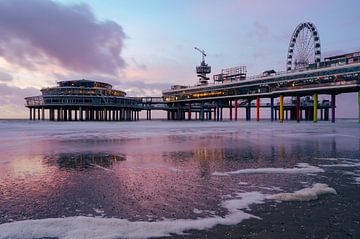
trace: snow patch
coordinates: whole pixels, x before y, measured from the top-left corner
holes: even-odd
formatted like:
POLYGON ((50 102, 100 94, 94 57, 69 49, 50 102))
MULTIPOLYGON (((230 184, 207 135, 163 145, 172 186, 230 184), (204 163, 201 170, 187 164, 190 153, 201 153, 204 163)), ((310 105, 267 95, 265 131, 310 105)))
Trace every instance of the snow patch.
POLYGON ((269 199, 283 201, 307 201, 319 199, 318 198, 319 195, 328 194, 337 194, 336 189, 329 187, 327 184, 317 183, 312 186, 312 187, 299 190, 292 193, 282 193, 270 195, 265 198, 269 199))
POLYGON ((211 175, 218 176, 229 176, 235 174, 257 174, 255 173, 262 174, 302 174, 317 173, 324 172, 324 170, 318 167, 310 165, 306 163, 298 163, 295 168, 259 168, 241 169, 236 171, 224 172, 215 172, 211 175))

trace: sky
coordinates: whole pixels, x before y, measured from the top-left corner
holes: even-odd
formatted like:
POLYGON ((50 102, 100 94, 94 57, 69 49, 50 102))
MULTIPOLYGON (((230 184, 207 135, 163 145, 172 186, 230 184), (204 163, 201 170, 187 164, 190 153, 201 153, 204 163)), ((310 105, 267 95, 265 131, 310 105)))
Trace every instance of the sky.
MULTIPOLYGON (((357 25, 360 20, 360 2, 356 0, 339 1, 333 0, 262 0, 120 0, 95 0, 91 1, 59 0, 0 0, 0 118, 28 118, 28 110, 24 106, 24 97, 38 95, 41 88, 55 86, 58 81, 65 80, 86 79, 104 81, 113 84, 114 88, 126 91, 129 96, 161 96, 161 91, 175 84, 194 85, 197 81, 194 67, 201 62, 201 55, 194 49, 195 45, 207 52, 206 62, 212 67, 212 74, 220 73, 221 69, 246 64, 249 75, 259 74, 265 70, 274 69, 278 71, 285 71, 287 50, 292 33, 297 25, 302 22, 311 22, 315 24, 319 32, 321 44, 322 57, 349 52, 360 51, 360 32, 357 25)), ((338 95, 337 117, 357 117, 356 94, 338 95)))

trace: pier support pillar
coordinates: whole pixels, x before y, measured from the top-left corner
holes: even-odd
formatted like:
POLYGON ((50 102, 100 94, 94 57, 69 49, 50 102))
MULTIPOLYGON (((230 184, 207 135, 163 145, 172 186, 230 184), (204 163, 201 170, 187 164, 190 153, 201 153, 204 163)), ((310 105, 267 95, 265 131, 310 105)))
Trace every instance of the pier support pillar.
POLYGON ((296 99, 296 119, 299 124, 300 121, 300 96, 297 96, 296 99))
POLYGON ((80 118, 79 116, 81 122, 82 120, 83 122, 83 114, 82 107, 80 107, 79 110, 79 114, 80 118))
POLYGON ((247 100, 246 113, 246 120, 249 121, 251 120, 251 99, 249 99, 247 100))
POLYGON ((330 109, 326 108, 324 110, 324 119, 325 121, 329 121, 329 110, 330 109))
POLYGON ((218 104, 216 107, 216 121, 220 121, 220 107, 218 104))
POLYGON ((360 125, 360 89, 358 92, 358 122, 360 125))
POLYGON ((29 110, 29 117, 31 121, 32 119, 32 108, 29 108, 30 112, 29 110))
POLYGON ((37 119, 40 120, 40 108, 36 111, 38 111, 37 115, 37 119))
POLYGON ((53 109, 49 109, 49 120, 52 121, 54 120, 54 110, 53 109))
POLYGON ((260 99, 258 96, 256 99, 256 120, 259 121, 260 119, 260 99))
POLYGON ((324 119, 323 109, 320 109, 320 120, 323 121, 324 119))
POLYGON ((41 120, 44 120, 45 118, 45 110, 43 107, 41 110, 41 120))
POLYGON ((68 113, 67 109, 64 109, 63 112, 63 118, 62 116, 63 119, 61 120, 67 121, 68 120, 68 116, 67 111, 68 113))
POLYGON ((189 103, 188 116, 188 120, 191 120, 191 103, 189 103))
POLYGON ((314 110, 313 117, 313 122, 316 123, 317 121, 317 117, 318 101, 318 95, 316 92, 313 96, 313 103, 314 101, 313 106, 313 112, 314 110))
POLYGON ((237 121, 238 117, 238 101, 236 97, 234 100, 234 112, 235 110, 234 115, 235 121, 237 121))
POLYGON ((270 117, 271 121, 274 121, 274 99, 272 96, 270 99, 270 117))
POLYGON ((229 103, 229 115, 230 121, 232 121, 232 117, 233 119, 232 114, 232 100, 230 100, 229 103))
POLYGON ((331 104, 332 112, 331 110, 332 114, 331 121, 333 123, 335 123, 335 118, 336 114, 335 110, 336 106, 336 96, 337 95, 333 94, 331 96, 331 104))
POLYGON ((283 97, 281 94, 279 99, 280 103, 279 101, 280 105, 279 116, 280 123, 283 123, 284 117, 283 102, 283 97))
POLYGON ((200 119, 201 121, 205 120, 204 113, 204 103, 203 100, 200 104, 200 119))

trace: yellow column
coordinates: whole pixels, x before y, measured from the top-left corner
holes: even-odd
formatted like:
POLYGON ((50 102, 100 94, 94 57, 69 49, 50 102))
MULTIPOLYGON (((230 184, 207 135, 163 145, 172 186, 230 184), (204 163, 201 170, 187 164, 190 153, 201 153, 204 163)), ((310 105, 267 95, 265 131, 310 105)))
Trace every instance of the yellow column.
POLYGON ((313 122, 316 123, 317 121, 317 117, 318 101, 318 95, 315 93, 313 96, 313 102, 314 100, 313 107, 314 111, 313 118, 313 122))
POLYGON ((283 97, 281 94, 280 99, 280 123, 283 123, 283 115, 284 117, 283 112, 283 97))

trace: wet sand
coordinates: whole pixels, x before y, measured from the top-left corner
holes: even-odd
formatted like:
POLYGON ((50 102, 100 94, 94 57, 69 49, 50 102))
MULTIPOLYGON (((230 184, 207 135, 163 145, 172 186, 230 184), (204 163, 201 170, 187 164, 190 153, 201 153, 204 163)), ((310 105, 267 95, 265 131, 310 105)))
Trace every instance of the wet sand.
POLYGON ((172 238, 359 238, 360 198, 360 128, 355 121, 345 121, 334 124, 326 122, 315 125, 311 123, 297 123, 273 124, 266 122, 173 122, 161 121, 120 123, 98 122, 60 122, 0 121, 0 147, 2 155, 0 159, 0 238, 22 238, 32 234, 36 237, 78 238, 91 236, 121 238, 159 238, 170 234, 172 238), (270 195, 291 194, 295 201, 287 202, 272 200, 270 195), (311 188, 319 182, 338 194, 320 192, 311 188), (304 189, 315 195, 304 195, 309 201, 303 201, 294 192, 304 189), (54 219, 53 228, 46 225, 48 219, 54 219), (23 234, 16 231, 22 227, 23 234), (87 229, 79 233, 78 228, 87 229), (17 222, 24 222, 19 228, 17 222))

